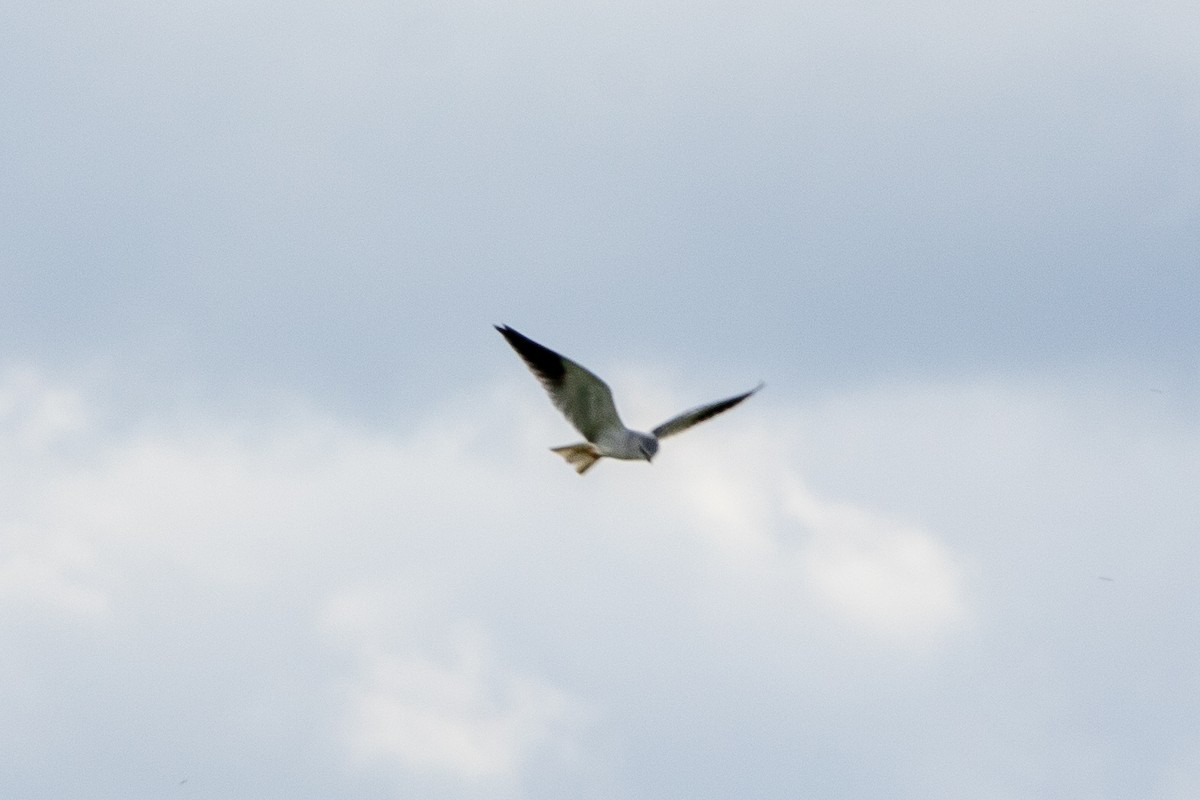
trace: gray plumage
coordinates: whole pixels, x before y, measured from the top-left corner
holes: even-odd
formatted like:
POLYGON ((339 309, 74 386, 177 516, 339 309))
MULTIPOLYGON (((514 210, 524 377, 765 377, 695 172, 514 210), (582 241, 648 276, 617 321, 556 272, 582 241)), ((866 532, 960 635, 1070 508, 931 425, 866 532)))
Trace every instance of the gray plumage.
POLYGON ((542 384, 554 404, 587 441, 551 449, 565 458, 581 475, 602 457, 651 462, 659 447, 660 440, 679 433, 737 405, 762 388, 763 384, 734 397, 690 409, 661 424, 648 433, 631 430, 623 424, 617 412, 610 389, 604 381, 579 364, 532 340, 508 326, 495 326, 542 384))

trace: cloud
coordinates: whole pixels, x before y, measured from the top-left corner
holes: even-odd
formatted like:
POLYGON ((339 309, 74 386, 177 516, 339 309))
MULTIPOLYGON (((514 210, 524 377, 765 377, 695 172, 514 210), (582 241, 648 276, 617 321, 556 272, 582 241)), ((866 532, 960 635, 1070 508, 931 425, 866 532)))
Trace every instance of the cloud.
POLYGON ((37 451, 85 428, 87 421, 83 398, 75 391, 49 384, 35 368, 8 368, 0 377, 0 427, 6 448, 24 451, 37 451))
POLYGON ((968 623, 972 613, 961 560, 932 533, 916 525, 897 522, 880 513, 819 497, 808 488, 790 465, 772 460, 768 450, 754 450, 754 456, 766 460, 745 473, 723 462, 719 450, 739 447, 736 436, 718 436, 719 444, 692 449, 694 461, 667 480, 678 492, 686 525, 709 539, 713 558, 719 558, 740 584, 773 588, 761 601, 771 607, 783 602, 816 602, 804 614, 825 614, 842 627, 900 646, 933 642, 968 623), (773 476, 774 486, 764 487, 754 480, 764 474, 773 476))
POLYGON ((906 526, 843 504, 824 503, 798 487, 792 493, 792 508, 798 520, 813 533, 803 552, 804 575, 814 590, 850 623, 861 625, 885 637, 931 637, 959 626, 971 618, 961 567, 950 551, 931 534, 914 526, 906 526))
MULTIPOLYGON (((1121 748, 1117 728, 1073 736, 1069 719, 1085 714, 1125 715, 1139 731, 1194 680, 1166 644, 1182 633, 1170 615, 1193 574, 1195 499, 1170 478, 1195 471, 1195 428, 1165 394, 1125 397, 1126 385, 895 385, 806 405, 766 391, 745 407, 666 443, 654 466, 604 462, 582 480, 545 449, 571 435, 531 380, 484 388, 423 415, 368 425, 289 402, 234 415, 172 409, 123 419, 89 383, 31 371, 5 373, 2 427, 0 529, 0 623, 10 644, 0 658, 10 689, 0 700, 30 735, 0 741, 25 765, 60 756, 54 730, 111 728, 155 746, 118 757, 100 739, 74 743, 92 760, 117 759, 126 773, 174 762, 228 794, 293 776, 297 788, 323 777, 350 794, 365 784, 432 797, 493 796, 641 796, 634 786, 670 783, 702 796, 719 774, 769 794, 787 780, 773 754, 783 741, 805 756, 804 786, 819 787, 854 756, 890 776, 866 788, 944 787, 943 796, 964 796, 984 787, 1018 787, 1059 756, 1091 776, 1094 748, 1121 748), (1071 750, 1005 745, 1006 737, 1034 728, 1076 743, 1071 750), (980 768, 949 773, 935 768, 943 746, 980 768), (1153 696, 1129 682, 1159 652, 1153 696), (994 668, 1015 651, 1023 658, 1008 671, 994 668), (902 734, 912 724, 929 733, 921 742, 902 734), (1048 696, 1064 716, 1047 720, 1048 696)), ((634 425, 666 418, 695 396, 618 368, 612 374, 634 425)), ((1143 750, 1148 773, 1184 785, 1189 763, 1143 750)), ((1156 741, 1195 741, 1183 723, 1159 732, 1156 741)))
MULTIPOLYGON (((968 625, 973 613, 961 555, 955 554, 936 533, 850 502, 824 497, 811 489, 800 474, 797 457, 804 445, 796 418, 762 408, 769 396, 741 415, 746 419, 728 418, 695 437, 672 439, 664 444, 664 473, 639 500, 649 507, 666 500, 674 525, 690 531, 717 566, 715 577, 734 582, 739 597, 748 585, 766 606, 793 605, 804 615, 822 615, 865 636, 900 648, 927 645, 968 625)), ((654 398, 659 409, 679 408, 686 401, 667 397, 647 384, 645 376, 619 375, 618 384, 630 387, 633 396, 654 398)), ((658 419, 643 400, 633 407, 634 418, 658 419)))
POLYGON ((333 634, 342 636, 356 653, 358 668, 347 689, 345 724, 348 748, 357 762, 390 764, 402 773, 448 775, 470 786, 488 788, 489 792, 518 790, 525 763, 537 755, 569 759, 586 711, 582 702, 538 679, 506 670, 498 663, 485 634, 474 625, 453 622, 435 637, 437 655, 422 649, 420 644, 385 632, 395 615, 430 614, 431 607, 413 608, 412 601, 393 592, 369 593, 351 591, 330 599, 322 615, 323 626, 333 634), (381 647, 380 638, 393 639, 391 646, 381 647))
MULTIPOLYGON (((433 773, 489 790, 517 792, 535 754, 544 762, 568 757, 583 704, 526 669, 504 666, 481 626, 471 620, 471 576, 494 564, 485 542, 489 516, 511 516, 503 470, 472 452, 484 438, 480 418, 438 417, 400 437, 287 407, 257 419, 114 419, 78 392, 34 371, 21 371, 0 382, 4 447, 0 460, 0 492, 15 500, 0 509, 0 594, 4 607, 0 622, 16 640, 0 664, 24 672, 62 647, 79 648, 81 632, 50 635, 55 617, 80 623, 96 637, 126 642, 116 657, 128 679, 120 693, 195 720, 199 696, 215 711, 205 735, 256 750, 260 737, 306 734, 318 741, 344 739, 343 772, 374 771, 380 763, 400 781, 433 773), (373 606, 375 628, 347 609, 367 602, 352 587, 374 583, 393 588, 431 581, 467 613, 430 605, 422 642, 393 635, 414 612, 403 607, 373 606), (350 653, 344 670, 306 668, 294 655, 321 648, 313 629, 323 630, 331 653, 350 653), (277 694, 282 684, 313 700, 306 710, 277 694), (286 719, 295 721, 295 733, 271 732, 286 719), (455 502, 467 490, 471 504, 455 502)), ((77 672, 106 669, 93 658, 55 662, 50 670, 69 686, 77 672)), ((99 709, 65 700, 80 726, 99 709)), ((36 748, 36 734, 22 748, 36 748)))
POLYGON ((27 605, 37 608, 50 608, 71 617, 100 620, 110 613, 109 599, 90 574, 93 568, 93 560, 88 553, 72 547, 72 542, 56 542, 38 552, 21 554, 4 559, 0 564, 0 597, 7 612, 11 614, 14 608, 27 605))
MULTIPOLYGON (((930 375, 1113 355, 1178 369, 1195 362, 1195 245, 1191 237, 1198 193, 1196 57, 1188 36, 1197 11, 1181 2, 1095 10, 1072 3, 879 7, 871 4, 709 4, 701 14, 687 4, 528 4, 502 10, 474 2, 437 4, 305 3, 283 14, 274 2, 198 3, 167 10, 120 2, 11 12, 4 74, 14 112, 6 134, 11 284, 5 350, 60 364, 109 357, 133 384, 184 367, 217 395, 258 379, 372 411, 415 382, 470 384, 474 369, 445 370, 433 348, 397 346, 430 335, 453 340, 464 326, 505 314, 561 327, 603 306, 639 322, 607 331, 614 346, 631 344, 634 329, 660 352, 695 339, 719 317, 734 335, 711 345, 731 360, 736 342, 760 342, 773 371, 846 385, 897 373, 930 375), (664 298, 697 314, 662 314, 664 298)), ((457 359, 481 369, 485 358, 461 339, 457 359)))
POLYGON ((8 519, 4 529, 7 552, 0 550, 0 594, 7 617, 23 609, 53 610, 65 616, 96 623, 106 617, 111 609, 104 585, 104 574, 88 541, 69 536, 49 536, 32 521, 23 519, 22 510, 30 503, 44 502, 46 472, 65 448, 70 453, 70 439, 86 430, 87 416, 85 400, 78 392, 52 384, 34 368, 24 367, 0 371, 0 478, 3 482, 6 508, 8 519))
MULTIPOLYGON (((549 639, 510 653, 511 618, 541 619, 540 625, 585 631, 629 603, 666 603, 700 625, 718 596, 745 598, 728 607, 740 619, 769 614, 773 604, 792 604, 789 631, 822 612, 872 638, 918 629, 935 636, 958 621, 950 611, 966 603, 949 557, 926 532, 895 532, 881 517, 828 504, 803 491, 786 461, 787 446, 753 425, 715 425, 652 472, 653 484, 624 464, 608 463, 583 482, 546 452, 563 428, 550 408, 526 403, 530 392, 498 388, 451 405, 405 430, 369 429, 293 406, 243 418, 150 418, 111 424, 111 413, 68 384, 28 371, 9 374, 3 385, 6 494, 20 498, 0 514, 8 545, 0 560, 0 592, 36 629, 48 609, 95 627, 133 631, 148 667, 165 654, 155 632, 184 617, 223 647, 244 649, 261 623, 289 629, 310 618, 353 657, 343 673, 314 676, 307 692, 344 698, 336 717, 361 765, 388 764, 402 772, 455 774, 468 783, 519 786, 532 765, 565 758, 588 710, 607 701, 537 671, 549 639), (643 563, 647 584, 614 597, 611 581, 625 581, 624 561, 643 563), (230 602, 258 611, 226 627, 215 626, 230 602), (837 548, 818 543, 842 536, 838 519, 850 519, 854 542, 837 548), (869 610, 890 602, 890 618, 869 610), (608 567, 578 561, 585 552, 608 567), (433 602, 411 592, 425 586, 433 602)), ((624 633, 605 625, 592 631, 598 651, 582 640, 570 640, 569 649, 597 653, 622 641, 651 654, 657 622, 650 614, 624 633)), ((249 697, 268 690, 246 675, 249 697)), ((262 680, 285 667, 267 660, 262 680)))

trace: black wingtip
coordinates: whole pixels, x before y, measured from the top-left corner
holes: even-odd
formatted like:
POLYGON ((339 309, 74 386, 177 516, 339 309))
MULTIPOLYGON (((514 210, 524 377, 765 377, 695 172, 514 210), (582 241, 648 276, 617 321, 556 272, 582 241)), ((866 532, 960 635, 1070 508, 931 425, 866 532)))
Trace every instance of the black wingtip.
POLYGON ((731 398, 735 404, 739 403, 751 397, 765 387, 765 382, 760 381, 756 386, 740 395, 736 396, 735 398, 731 398))
POLYGON ((564 378, 565 368, 562 356, 527 337, 509 326, 495 325, 496 330, 500 333, 534 373, 545 381, 556 384, 564 378))

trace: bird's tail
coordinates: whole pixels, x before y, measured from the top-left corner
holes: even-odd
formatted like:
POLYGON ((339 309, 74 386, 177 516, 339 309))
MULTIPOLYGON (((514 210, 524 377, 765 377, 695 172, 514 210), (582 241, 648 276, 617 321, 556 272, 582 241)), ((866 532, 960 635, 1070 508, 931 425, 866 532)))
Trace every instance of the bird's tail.
POLYGON ((581 475, 600 459, 601 455, 594 444, 586 442, 550 449, 561 456, 581 475))

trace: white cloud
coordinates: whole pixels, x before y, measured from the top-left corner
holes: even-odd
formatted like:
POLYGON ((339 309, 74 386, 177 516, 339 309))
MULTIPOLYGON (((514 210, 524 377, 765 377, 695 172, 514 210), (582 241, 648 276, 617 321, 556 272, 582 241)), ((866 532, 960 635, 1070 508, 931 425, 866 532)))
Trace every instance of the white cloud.
POLYGON ((25 367, 0 371, 0 493, 5 499, 0 516, 0 598, 9 614, 20 608, 50 610, 94 623, 103 619, 110 609, 102 571, 88 542, 72 536, 57 535, 22 517, 24 508, 46 502, 46 482, 58 448, 86 429, 87 417, 84 400, 76 391, 55 385, 36 370, 25 367))
POLYGON ((517 790, 525 764, 536 755, 569 760, 575 748, 572 743, 586 716, 584 703, 536 678, 504 668, 494 654, 485 634, 473 625, 452 621, 430 650, 385 628, 395 627, 391 617, 433 613, 440 618, 444 611, 426 607, 415 609, 395 592, 365 593, 352 591, 332 598, 322 616, 326 629, 343 636, 357 654, 357 672, 346 692, 348 708, 345 723, 347 742, 354 758, 365 763, 383 763, 403 773, 448 775, 469 785, 488 787, 491 792, 517 790))
POLYGON ((93 567, 91 554, 83 550, 77 542, 59 541, 38 552, 24 552, 0 560, 0 605, 10 612, 16 607, 27 606, 37 609, 53 609, 72 617, 95 622, 102 621, 110 612, 109 598, 92 574, 93 567))
MULTIPOLYGON (((972 610, 962 560, 932 531, 847 502, 822 497, 808 487, 796 468, 804 436, 796 418, 762 406, 771 400, 765 395, 738 412, 744 419, 728 417, 696 436, 667 441, 659 460, 665 473, 643 489, 637 501, 649 507, 667 502, 667 513, 678 516, 677 525, 694 533, 727 578, 735 581, 731 595, 773 607, 816 601, 804 614, 823 614, 863 635, 900 647, 927 645, 971 622, 972 610)), ((640 396, 653 396, 657 392, 636 375, 620 381, 640 396)), ((655 403, 663 408, 679 407, 682 401, 659 396, 655 403)), ((636 407, 637 418, 657 419, 643 407, 636 407)))
MULTIPOLYGON (((1104 643, 1116 621, 1093 610, 1097 564, 1118 580, 1099 589, 1148 596, 1136 588, 1175 569, 1157 600, 1136 599, 1109 612, 1127 615, 1121 639, 1148 653, 1168 634, 1153 606, 1188 584, 1195 497, 1169 478, 1194 473, 1195 427, 1177 416, 1138 411, 1138 403, 1090 389, 985 385, 888 388, 792 408, 768 390, 750 404, 666 444, 654 465, 603 463, 582 479, 545 448, 564 441, 565 427, 534 384, 516 383, 445 406, 415 423, 369 428, 322 414, 278 408, 242 419, 169 415, 106 427, 107 412, 79 398, 69 416, 43 410, 87 394, 38 377, 0 383, 0 397, 19 395, 17 386, 44 385, 4 417, 9 443, 0 457, 0 622, 13 645, 0 657, 0 672, 21 677, 53 669, 89 693, 59 706, 93 728, 112 709, 88 717, 86 698, 119 692, 133 708, 166 708, 168 736, 230 742, 230 750, 255 750, 267 719, 309 737, 323 768, 403 792, 547 797, 545 786, 566 784, 582 795, 615 775, 633 784, 672 759, 694 759, 694 780, 736 767, 722 742, 756 701, 778 707, 762 737, 816 737, 809 719, 815 708, 838 721, 818 737, 841 759, 864 749, 906 764, 938 760, 918 743, 891 743, 896 720, 917 717, 935 740, 953 742, 990 767, 977 785, 1019 785, 987 730, 963 739, 957 731, 977 714, 1002 715, 998 731, 1038 725, 1059 678, 1102 687, 1106 697, 1065 694, 1063 703, 1102 703, 1123 684, 1115 666, 1088 684, 1075 680, 1093 667, 1061 642, 1082 632, 1104 643), (1012 676, 996 673, 993 660, 1017 647, 1038 663, 1012 676), (637 774, 622 774, 630 753, 663 748, 661 765, 642 763, 637 774), (30 426, 17 420, 69 418, 70 425, 30 426), (63 618, 88 623, 48 635, 63 618), (110 641, 109 656, 78 645, 110 641)), ((690 402, 616 372, 632 422, 652 424, 690 402)), ((14 742, 30 760, 54 756, 46 734, 14 742)), ((144 712, 131 713, 132 735, 144 735, 144 712)), ((298 769, 266 758, 259 771, 298 769)), ((952 787, 960 796, 974 777, 966 774, 952 787)))
POLYGON ((798 484, 791 493, 790 506, 798 521, 812 533, 802 553, 804 575, 821 598, 842 613, 849 622, 863 626, 886 637, 924 639, 958 627, 970 618, 961 567, 948 549, 929 533, 913 526, 906 526, 848 505, 822 502, 798 484))
POLYGON ((26 367, 9 369, 0 374, 0 440, 8 450, 14 448, 36 450, 50 445, 83 429, 87 422, 83 398, 75 391, 52 385, 37 370, 26 367))

